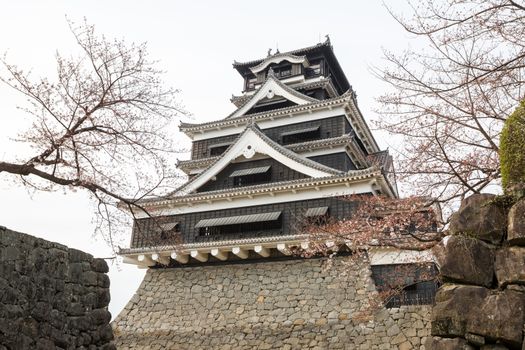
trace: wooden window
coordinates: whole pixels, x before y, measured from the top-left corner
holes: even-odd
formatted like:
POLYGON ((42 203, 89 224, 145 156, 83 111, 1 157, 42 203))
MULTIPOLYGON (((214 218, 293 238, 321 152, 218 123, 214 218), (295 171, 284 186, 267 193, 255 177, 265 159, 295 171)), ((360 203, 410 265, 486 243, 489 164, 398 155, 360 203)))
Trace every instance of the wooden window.
POLYGON ((282 144, 290 144, 303 142, 315 140, 320 139, 320 126, 314 126, 316 127, 307 128, 299 130, 288 132, 281 134, 282 144))
POLYGON ((246 78, 246 90, 252 90, 254 89, 257 82, 257 78, 256 77, 252 77, 250 78, 246 78))
POLYGON ((231 144, 222 144, 220 145, 213 145, 209 147, 209 155, 212 156, 218 156, 222 154, 230 145, 231 144))
POLYGON ((305 70, 305 74, 307 78, 313 77, 321 75, 321 64, 319 63, 315 63, 317 64, 312 64, 307 68, 305 70))
POLYGON ((263 232, 270 230, 282 229, 281 211, 275 212, 227 217, 200 220, 195 226, 199 231, 199 236, 211 236, 218 235, 263 232))
POLYGON ((233 183, 235 187, 247 186, 271 181, 271 166, 265 166, 261 167, 236 170, 229 175, 233 178, 233 183))
POLYGON ((291 65, 284 65, 286 66, 274 67, 272 68, 274 72, 274 75, 279 78, 287 77, 292 75, 292 69, 291 65))

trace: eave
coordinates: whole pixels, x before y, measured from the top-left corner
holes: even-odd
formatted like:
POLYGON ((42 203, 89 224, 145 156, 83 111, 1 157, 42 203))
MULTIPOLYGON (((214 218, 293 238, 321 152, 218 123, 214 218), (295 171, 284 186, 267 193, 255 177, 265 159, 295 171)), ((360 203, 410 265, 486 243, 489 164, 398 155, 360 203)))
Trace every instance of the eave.
POLYGON ((383 177, 380 169, 374 167, 366 169, 348 172, 341 175, 329 176, 322 178, 308 178, 263 184, 259 185, 233 188, 199 193, 195 193, 169 198, 152 199, 141 201, 141 205, 146 209, 154 210, 165 207, 170 208, 174 206, 187 205, 191 203, 216 201, 219 200, 233 200, 236 198, 243 198, 251 196, 268 194, 285 191, 291 192, 324 186, 331 186, 341 184, 349 186, 360 181, 368 181, 373 179, 383 177))
POLYGON ((227 149, 223 154, 204 171, 174 191, 171 195, 178 196, 194 192, 210 180, 227 166, 235 160, 241 157, 249 160, 257 154, 260 154, 268 156, 300 173, 312 178, 320 178, 341 173, 341 171, 334 169, 309 159, 287 149, 273 140, 263 133, 255 123, 251 123, 227 149))
POLYGON ((232 113, 225 118, 228 119, 235 119, 243 116, 260 101, 266 98, 272 98, 275 96, 280 96, 299 105, 318 102, 316 99, 305 95, 297 91, 283 83, 270 71, 265 81, 247 101, 232 113))
POLYGON ((299 114, 312 114, 317 111, 330 110, 340 107, 344 108, 347 115, 356 133, 366 146, 369 153, 374 153, 379 151, 379 147, 368 126, 361 112, 357 106, 354 91, 348 91, 348 92, 336 98, 295 106, 278 109, 270 111, 247 115, 235 118, 226 119, 200 124, 181 123, 180 130, 193 139, 195 134, 203 134, 207 132, 215 130, 220 131, 230 128, 238 128, 249 124, 253 122, 272 121, 282 118, 289 118, 299 114))
POLYGON ((269 56, 262 61, 262 62, 257 65, 250 67, 250 70, 254 75, 262 71, 272 64, 278 64, 283 61, 287 61, 293 64, 300 64, 304 66, 304 67, 308 67, 309 65, 308 59, 304 56, 298 56, 291 54, 283 53, 279 53, 274 55, 269 56))
POLYGON ((311 111, 342 105, 351 100, 352 93, 354 92, 350 91, 335 98, 294 106, 277 109, 269 111, 245 115, 238 117, 225 119, 199 124, 185 123, 181 123, 180 130, 191 137, 194 133, 201 133, 211 129, 216 129, 220 130, 229 127, 236 127, 249 124, 252 120, 256 122, 258 121, 283 117, 289 117, 300 112, 311 111))
MULTIPOLYGON (((312 240, 312 236, 304 234, 272 236, 198 243, 156 246, 137 248, 120 248, 118 253, 123 259, 124 263, 136 265, 140 268, 147 268, 157 266, 172 266, 176 263, 183 265, 191 263, 209 263, 232 260, 238 261, 247 259, 251 256, 270 259, 275 255, 288 256, 293 256, 293 252, 302 250, 307 251, 315 246, 323 245, 327 251, 337 252, 347 248, 351 250, 356 249, 354 242, 336 237, 327 237, 323 239, 316 238, 312 240)), ((405 263, 412 263, 433 262, 435 258, 431 250, 402 249, 379 245, 370 242, 367 246, 361 249, 368 249, 368 254, 371 265, 381 265, 405 263)))
MULTIPOLYGON (((325 41, 312 46, 282 53, 282 54, 295 55, 299 56, 303 55, 319 53, 325 56, 331 67, 336 77, 335 79, 340 87, 341 91, 342 92, 351 88, 347 78, 343 71, 341 66, 335 55, 334 51, 329 38, 327 37, 325 41)), ((245 62, 234 62, 233 67, 243 76, 249 73, 251 74, 250 68, 268 59, 267 57, 261 59, 245 62)))

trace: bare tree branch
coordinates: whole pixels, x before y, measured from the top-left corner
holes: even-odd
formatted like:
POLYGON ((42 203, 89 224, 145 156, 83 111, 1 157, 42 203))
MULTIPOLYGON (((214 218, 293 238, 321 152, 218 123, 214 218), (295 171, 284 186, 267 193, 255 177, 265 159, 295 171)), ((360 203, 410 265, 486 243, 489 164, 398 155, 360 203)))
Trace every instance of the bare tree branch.
POLYGON ((437 2, 428 0, 414 2, 407 0, 413 12, 406 18, 396 14, 392 7, 388 9, 394 18, 410 33, 427 45, 421 49, 409 50, 401 54, 393 54, 385 51, 386 67, 374 69, 375 75, 388 83, 392 90, 379 97, 381 119, 377 126, 398 137, 402 143, 397 160, 401 183, 409 183, 413 195, 434 197, 446 207, 454 204, 454 200, 482 190, 491 185, 499 183, 499 136, 504 120, 523 98, 525 63, 525 9, 521 1, 499 0, 446 0, 437 2))
POLYGON ((27 97, 28 105, 23 108, 33 119, 32 125, 19 136, 19 140, 30 145, 35 152, 28 157, 14 156, 8 159, 0 159, 0 175, 9 174, 19 175, 24 185, 43 190, 53 190, 60 186, 72 189, 78 188, 87 190, 95 201, 100 224, 105 228, 104 234, 114 249, 113 232, 119 226, 114 221, 120 211, 117 207, 119 202, 130 211, 148 212, 136 201, 155 194, 161 189, 172 189, 177 181, 170 167, 180 148, 173 143, 174 138, 169 130, 183 113, 176 99, 178 90, 165 87, 162 78, 163 72, 156 68, 157 62, 148 59, 146 44, 130 44, 117 40, 110 41, 95 34, 94 27, 85 22, 79 26, 70 21, 69 26, 81 52, 80 56, 67 58, 57 53, 57 78, 33 79, 30 74, 3 59, 5 74, 0 76, 0 81, 27 97))

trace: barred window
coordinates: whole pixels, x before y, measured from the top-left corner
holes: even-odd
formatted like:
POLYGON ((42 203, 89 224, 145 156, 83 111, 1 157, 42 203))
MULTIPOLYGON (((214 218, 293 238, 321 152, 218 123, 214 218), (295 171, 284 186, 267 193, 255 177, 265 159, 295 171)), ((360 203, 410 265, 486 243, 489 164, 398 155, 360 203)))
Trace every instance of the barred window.
POLYGON ((439 284, 436 278, 438 272, 434 263, 416 263, 414 264, 406 264, 376 265, 372 266, 372 277, 376 286, 377 290, 385 295, 385 307, 389 308, 398 307, 402 305, 420 305, 433 304, 439 284))

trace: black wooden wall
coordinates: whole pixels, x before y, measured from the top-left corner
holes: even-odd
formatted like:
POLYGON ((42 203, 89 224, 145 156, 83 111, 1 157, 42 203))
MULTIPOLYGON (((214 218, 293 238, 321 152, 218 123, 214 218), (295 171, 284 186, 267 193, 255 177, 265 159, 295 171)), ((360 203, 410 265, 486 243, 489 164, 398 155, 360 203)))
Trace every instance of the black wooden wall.
POLYGON ((170 237, 162 238, 160 232, 157 228, 157 223, 161 223, 179 222, 183 243, 187 243, 255 237, 263 237, 279 235, 297 234, 303 222, 302 216, 307 208, 328 206, 330 217, 337 220, 350 217, 356 206, 356 203, 346 199, 334 198, 321 198, 304 201, 299 201, 255 206, 185 214, 179 215, 167 216, 156 219, 141 219, 136 221, 133 230, 131 245, 132 248, 138 247, 159 246, 173 243, 170 237), (199 236, 199 230, 194 227, 200 220, 204 219, 225 217, 270 212, 276 211, 282 211, 282 230, 270 230, 246 234, 225 235, 217 236, 199 236), (151 220, 157 220, 156 224, 151 220))
POLYGON ((254 168, 258 167, 271 166, 270 171, 271 175, 270 182, 274 182, 299 179, 306 178, 307 176, 288 167, 270 158, 265 159, 239 163, 233 163, 229 165, 216 175, 215 179, 208 182, 197 190, 197 192, 204 192, 222 189, 225 189, 234 187, 233 178, 229 175, 236 170, 254 168))
POLYGON ((332 168, 346 172, 350 170, 355 170, 357 169, 350 158, 346 152, 342 152, 336 153, 312 157, 309 157, 309 159, 332 168))
MULTIPOLYGON (((278 127, 265 129, 263 131, 266 135, 277 143, 282 144, 281 134, 287 132, 295 131, 312 127, 320 126, 320 139, 325 139, 337 137, 351 132, 352 128, 344 116, 338 116, 330 118, 286 125, 278 127)), ((193 142, 192 147, 192 159, 200 159, 210 157, 209 148, 214 145, 229 142, 233 143, 239 135, 232 135, 202 140, 193 142)))

